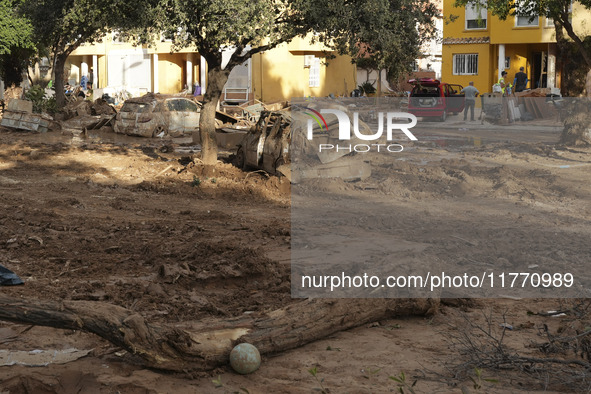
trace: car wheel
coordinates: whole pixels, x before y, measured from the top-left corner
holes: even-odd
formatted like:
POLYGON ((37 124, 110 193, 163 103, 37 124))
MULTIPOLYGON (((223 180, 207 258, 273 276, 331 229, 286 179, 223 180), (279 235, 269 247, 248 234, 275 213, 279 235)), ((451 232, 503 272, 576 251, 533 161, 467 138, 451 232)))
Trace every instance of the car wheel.
POLYGON ((242 169, 246 169, 245 156, 244 151, 242 147, 239 147, 236 154, 236 165, 237 167, 242 169))
POLYGON ((447 112, 444 110, 442 114, 439 119, 442 123, 443 122, 446 120, 447 116, 447 112))
POLYGON ((166 136, 167 132, 165 128, 162 126, 157 126, 154 130, 152 135, 155 139, 156 137, 160 138, 166 136))

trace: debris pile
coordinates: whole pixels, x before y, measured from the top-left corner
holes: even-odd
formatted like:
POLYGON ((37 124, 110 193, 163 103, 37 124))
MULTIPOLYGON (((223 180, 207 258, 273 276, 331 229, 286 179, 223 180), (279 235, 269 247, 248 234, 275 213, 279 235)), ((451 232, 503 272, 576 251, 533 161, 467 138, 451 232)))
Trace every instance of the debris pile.
POLYGON ((76 117, 83 116, 87 116, 91 115, 91 102, 87 100, 81 99, 69 102, 66 106, 64 106, 56 118, 59 120, 68 120, 76 117))
POLYGON ((481 95, 482 110, 484 115, 482 119, 494 123, 503 122, 503 118, 513 121, 530 121, 536 119, 549 119, 556 118, 561 99, 560 95, 552 94, 552 89, 542 88, 513 93, 514 96, 503 97, 502 93, 485 93, 481 95))
POLYGON ((91 107, 91 115, 115 115, 117 112, 113 106, 108 103, 105 99, 99 98, 94 101, 94 102, 91 107))
POLYGON ((4 99, 7 103, 8 102, 13 99, 20 99, 23 95, 23 89, 19 86, 20 87, 14 86, 10 86, 12 87, 7 87, 4 92, 4 99))
POLYGON ((109 115, 115 115, 117 111, 115 109, 112 105, 108 104, 106 100, 100 98, 92 102, 88 100, 80 99, 69 103, 62 109, 61 113, 60 120, 68 120, 77 117, 86 116, 109 115))
POLYGON ((40 133, 47 132, 53 119, 49 115, 43 114, 33 114, 33 103, 27 100, 13 99, 8 102, 8 104, 3 115, 0 125, 6 127, 18 130, 22 130, 40 132, 40 133))
POLYGON ((227 105, 223 106, 223 109, 216 112, 216 128, 219 129, 230 128, 240 130, 247 130, 254 126, 258 121, 263 111, 278 111, 289 107, 288 102, 264 103, 258 100, 254 100, 254 104, 246 103, 239 105, 227 105))
POLYGON ((557 102, 561 98, 557 95, 553 95, 551 89, 547 88, 539 88, 537 89, 529 90, 515 93, 515 97, 517 98, 517 106, 522 115, 520 120, 531 120, 530 118, 536 118, 540 119, 545 118, 553 118, 557 116, 557 102), (531 116, 526 115, 524 119, 523 114, 530 114, 531 116))
POLYGON ((227 149, 232 149, 239 145, 248 131, 254 129, 261 116, 261 113, 265 112, 278 111, 289 107, 287 102, 282 102, 266 104, 256 100, 254 104, 244 103, 240 105, 224 105, 221 110, 216 111, 216 134, 218 146, 227 149))

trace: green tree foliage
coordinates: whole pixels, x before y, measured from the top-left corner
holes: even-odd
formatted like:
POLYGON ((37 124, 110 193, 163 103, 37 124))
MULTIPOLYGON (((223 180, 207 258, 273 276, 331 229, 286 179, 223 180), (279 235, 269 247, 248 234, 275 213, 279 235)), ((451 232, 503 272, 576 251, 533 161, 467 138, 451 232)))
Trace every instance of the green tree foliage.
POLYGON ((374 58, 379 65, 391 70, 407 67, 416 56, 419 46, 427 32, 432 31, 431 17, 434 13, 428 2, 417 0, 165 0, 160 3, 158 25, 180 47, 193 47, 204 57, 208 65, 208 83, 201 115, 199 135, 195 135, 194 140, 201 139, 203 160, 207 164, 213 164, 217 159, 217 148, 215 140, 215 109, 232 68, 251 58, 254 54, 271 49, 298 36, 314 31, 322 42, 342 53, 358 55, 361 42, 364 46, 364 53, 374 58), (222 52, 224 48, 232 52, 227 64, 222 64, 222 52))
POLYGON ((302 13, 293 8, 291 0, 165 0, 160 3, 158 25, 173 41, 177 47, 194 47, 208 63, 207 88, 204 98, 205 102, 201 112, 199 134, 194 134, 194 140, 201 140, 203 159, 206 164, 214 164, 217 159, 217 147, 215 137, 215 109, 231 70, 236 66, 241 64, 257 53, 270 49, 297 36, 306 32, 302 19, 302 13), (227 64, 222 64, 222 49, 231 53, 227 64))
POLYGON ((31 41, 32 27, 30 23, 27 19, 17 15, 16 8, 18 6, 18 2, 14 0, 3 0, 0 4, 0 55, 10 54, 12 49, 16 47, 25 48, 33 48, 33 45, 31 41))
POLYGON ((32 41, 32 34, 33 30, 31 25, 27 18, 22 17, 17 14, 17 8, 20 2, 16 0, 3 0, 0 4, 0 78, 4 80, 7 85, 18 84, 22 81, 22 76, 27 64, 27 60, 34 52, 35 47, 32 41))
POLYGON ((34 35, 40 46, 46 47, 53 54, 54 62, 56 99, 58 107, 62 107, 65 103, 64 84, 64 67, 68 56, 83 43, 90 43, 100 41, 109 32, 114 29, 120 29, 125 30, 148 24, 151 6, 149 1, 138 2, 134 1, 118 0, 22 0, 21 13, 29 18, 34 28, 34 35))
POLYGON ((339 0, 325 0, 318 2, 310 2, 310 9, 308 17, 319 40, 343 53, 350 54, 359 67, 377 70, 386 69, 389 79, 396 79, 402 74, 411 71, 414 60, 420 57, 423 44, 436 36, 433 18, 437 16, 438 10, 433 3, 422 0, 381 0, 361 1, 339 0))

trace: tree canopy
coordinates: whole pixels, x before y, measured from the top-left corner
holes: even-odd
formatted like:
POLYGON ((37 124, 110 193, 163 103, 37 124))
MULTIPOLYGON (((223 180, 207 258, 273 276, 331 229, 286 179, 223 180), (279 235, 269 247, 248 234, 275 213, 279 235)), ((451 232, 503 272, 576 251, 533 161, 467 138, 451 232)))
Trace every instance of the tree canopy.
POLYGON ((5 0, 0 3, 0 55, 9 54, 13 48, 34 48, 31 38, 33 29, 28 19, 17 14, 17 8, 19 1, 13 0, 5 0))
POLYGON ((385 69, 391 79, 411 70, 414 60, 421 56, 422 45, 436 36, 433 20, 439 12, 433 3, 417 0, 375 0, 367 1, 327 0, 318 2, 311 2, 308 19, 319 40, 336 49, 339 53, 349 54, 357 64, 377 70, 385 69))
POLYGON ((429 36, 433 29, 431 17, 436 13, 434 7, 425 1, 415 0, 165 0, 159 3, 159 29, 166 31, 179 47, 193 47, 206 59, 208 66, 208 84, 202 111, 199 134, 193 140, 201 140, 204 163, 213 164, 217 159, 217 150, 215 142, 215 108, 231 70, 256 54, 273 48, 294 38, 314 32, 317 39, 342 54, 349 54, 357 58, 362 44, 364 49, 363 56, 371 56, 378 65, 392 71, 409 68, 420 49, 420 43, 429 36), (227 65, 222 63, 222 48, 232 51, 227 65))
POLYGON ((21 83, 22 73, 26 66, 28 58, 34 53, 35 46, 32 40, 32 35, 33 29, 28 19, 18 15, 17 11, 20 1, 16 0, 5 0, 0 3, 0 77, 9 85, 21 83))

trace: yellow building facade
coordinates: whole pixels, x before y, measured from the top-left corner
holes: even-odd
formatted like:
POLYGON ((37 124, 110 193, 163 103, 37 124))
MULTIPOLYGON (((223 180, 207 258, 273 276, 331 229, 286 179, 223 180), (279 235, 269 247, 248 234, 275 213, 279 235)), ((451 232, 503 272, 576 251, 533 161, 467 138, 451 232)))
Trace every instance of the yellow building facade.
MULTIPOLYGON (((84 75, 93 80, 93 88, 99 92, 115 93, 124 90, 136 95, 152 92, 167 94, 175 94, 187 89, 192 90, 195 83, 199 84, 203 94, 207 88, 207 66, 205 60, 197 52, 187 49, 172 52, 172 42, 162 41, 150 46, 134 46, 130 43, 119 42, 115 34, 104 38, 101 43, 85 44, 76 49, 68 59, 66 71, 68 82, 73 85, 78 84, 84 75)), ((317 97, 347 95, 356 87, 356 68, 349 56, 326 56, 331 52, 320 43, 311 44, 309 37, 296 39, 265 52, 254 55, 248 62, 233 69, 221 100, 244 102, 256 99, 267 103, 289 100, 293 97, 317 97)))
MULTIPOLYGON (((535 15, 509 16, 505 21, 493 16, 487 9, 477 8, 470 4, 465 7, 454 7, 454 0, 444 0, 443 10, 445 22, 443 30, 442 61, 442 78, 444 82, 461 84, 466 86, 471 80, 481 92, 491 92, 493 84, 497 82, 502 71, 508 72, 508 80, 512 83, 516 73, 523 66, 529 80, 527 88, 561 88, 561 67, 557 59, 557 50, 554 25, 551 19, 535 15)), ((591 13, 580 4, 575 2, 572 9, 572 24, 578 34, 588 34, 586 23, 591 17, 591 13)))

